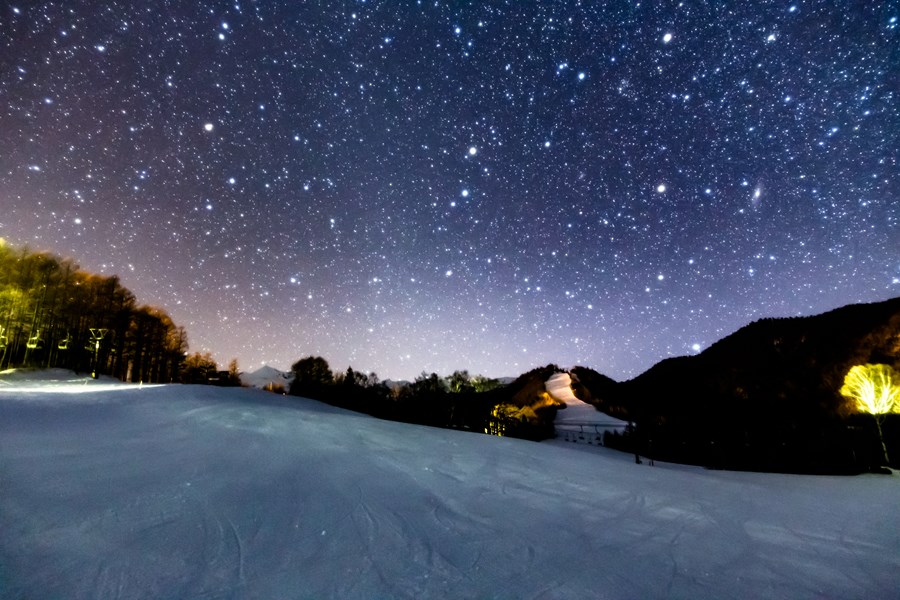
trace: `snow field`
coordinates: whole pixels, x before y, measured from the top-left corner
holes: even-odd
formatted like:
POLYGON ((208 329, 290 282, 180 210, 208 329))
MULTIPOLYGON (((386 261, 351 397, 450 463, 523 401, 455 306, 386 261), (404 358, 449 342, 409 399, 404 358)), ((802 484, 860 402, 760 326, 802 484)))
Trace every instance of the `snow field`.
POLYGON ((820 477, 723 472, 656 463, 656 468, 633 464, 633 457, 602 448, 588 454, 567 447, 386 422, 309 401, 251 390, 197 386, 115 386, 81 394, 64 394, 65 381, 0 390, 0 598, 28 598, 890 598, 900 589, 900 479, 896 476, 820 477))

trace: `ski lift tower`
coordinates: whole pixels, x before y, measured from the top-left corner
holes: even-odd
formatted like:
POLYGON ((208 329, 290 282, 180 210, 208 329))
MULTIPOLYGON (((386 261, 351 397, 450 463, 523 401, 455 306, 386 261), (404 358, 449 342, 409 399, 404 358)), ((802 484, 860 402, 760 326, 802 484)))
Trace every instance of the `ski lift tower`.
POLYGON ((107 333, 108 329, 104 328, 90 328, 91 337, 87 347, 88 350, 92 351, 92 359, 91 363, 92 369, 92 378, 97 379, 98 377, 99 365, 99 353, 102 341, 107 333))

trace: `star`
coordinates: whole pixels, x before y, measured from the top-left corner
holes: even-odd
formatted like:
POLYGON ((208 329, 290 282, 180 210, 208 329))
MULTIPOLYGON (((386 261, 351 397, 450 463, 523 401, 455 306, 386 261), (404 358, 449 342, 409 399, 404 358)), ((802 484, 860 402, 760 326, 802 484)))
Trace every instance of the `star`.
POLYGON ((6 127, 0 127, 2 211, 0 234, 12 246, 28 246, 70 257, 89 272, 119 275, 139 303, 164 308, 188 333, 191 349, 210 349, 221 365, 236 357, 247 371, 268 359, 285 369, 307 352, 321 354, 340 371, 348 367, 411 380, 429 367, 506 377, 551 362, 567 367, 579 362, 617 379, 628 379, 678 351, 693 353, 754 319, 819 313, 852 302, 874 302, 898 294, 896 254, 900 184, 895 162, 900 111, 891 77, 899 15, 860 3, 774 3, 757 0, 712 12, 653 4, 650 12, 627 10, 617 3, 491 3, 490 10, 439 2, 406 9, 397 3, 323 1, 319 3, 228 3, 213 9, 194 3, 176 3, 157 14, 136 3, 111 3, 99 12, 84 4, 9 7, 5 44, 14 49, 0 82, 6 127))

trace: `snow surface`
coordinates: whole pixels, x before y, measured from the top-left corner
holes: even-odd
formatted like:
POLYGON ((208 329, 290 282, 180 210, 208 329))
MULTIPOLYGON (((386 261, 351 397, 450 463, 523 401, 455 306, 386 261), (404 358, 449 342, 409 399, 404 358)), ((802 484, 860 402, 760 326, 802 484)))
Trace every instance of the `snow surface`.
POLYGON ((255 371, 248 373, 241 373, 240 378, 242 385, 262 389, 269 385, 277 386, 281 386, 286 390, 290 387, 293 377, 292 373, 281 371, 268 365, 264 365, 255 371))
POLYGON ((602 448, 586 453, 574 448, 382 421, 310 401, 248 389, 174 385, 94 387, 92 393, 63 394, 70 380, 30 386, 0 385, 0 597, 7 598, 840 598, 895 598, 900 588, 900 476, 820 477, 726 472, 673 465, 635 465, 631 456, 602 448))
POLYGON ((602 444, 604 431, 623 431, 628 423, 597 410, 593 405, 583 402, 574 395, 571 386, 571 376, 567 373, 555 373, 545 383, 545 387, 548 393, 556 399, 565 402, 566 407, 558 410, 554 421, 557 437, 555 441, 586 443, 593 446, 598 446, 602 444))
POLYGON ((87 375, 79 375, 70 370, 56 368, 39 370, 21 369, 12 369, 0 371, 0 391, 9 392, 42 392, 50 388, 56 393, 65 394, 73 394, 92 393, 100 391, 120 390, 126 387, 143 387, 141 386, 129 386, 114 378, 108 376, 104 376, 94 379, 87 375))
POLYGON ((567 404, 572 403, 577 405, 580 401, 574 394, 571 388, 571 377, 569 373, 564 372, 560 372, 552 375, 545 383, 545 387, 548 393, 554 398, 567 404))

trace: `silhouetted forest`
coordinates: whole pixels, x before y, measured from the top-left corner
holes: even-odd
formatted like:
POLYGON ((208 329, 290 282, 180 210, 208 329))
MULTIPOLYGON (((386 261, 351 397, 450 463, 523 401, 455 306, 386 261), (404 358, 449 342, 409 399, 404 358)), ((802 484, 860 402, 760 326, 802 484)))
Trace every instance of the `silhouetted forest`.
POLYGON ((188 346, 186 333, 160 308, 138 305, 134 294, 120 284, 118 277, 105 277, 84 272, 72 261, 44 252, 33 252, 25 248, 15 248, 0 240, 0 370, 15 367, 60 367, 97 375, 106 374, 125 381, 164 382, 179 380, 180 370, 188 346))
POLYGON ((817 473, 862 472, 883 464, 884 454, 889 454, 895 466, 900 466, 900 420, 897 415, 886 415, 883 426, 886 452, 882 451, 873 415, 861 414, 840 392, 845 377, 853 366, 871 363, 900 368, 900 298, 879 303, 851 305, 812 317, 758 320, 712 345, 700 355, 665 359, 631 381, 617 383, 587 368, 574 370, 587 391, 584 398, 607 413, 636 423, 629 436, 612 436, 611 445, 676 462, 698 464, 718 468, 817 473))
POLYGON ((305 357, 291 366, 294 377, 290 394, 320 400, 327 403, 389 420, 536 440, 552 437, 556 406, 547 404, 543 382, 559 369, 554 365, 534 370, 521 376, 509 385, 464 371, 457 371, 447 377, 424 373, 408 384, 390 387, 373 374, 365 374, 350 368, 343 372, 333 373, 323 357, 305 357))
MULTIPOLYGON (((876 304, 847 306, 816 317, 758 320, 716 343, 699 355, 666 359, 634 379, 620 383, 586 367, 572 368, 574 394, 607 414, 631 422, 626 431, 607 434, 604 442, 607 446, 668 461, 731 469, 816 473, 858 473, 900 462, 900 414, 862 414, 853 400, 841 394, 847 374, 856 365, 878 365, 885 373, 900 369, 900 298, 876 304)), ((447 377, 424 373, 408 385, 389 387, 375 377, 352 370, 333 374, 323 357, 307 357, 294 364, 291 392, 386 419, 538 440, 554 437, 553 423, 559 404, 546 393, 545 382, 560 369, 555 364, 533 370, 506 385, 458 371, 447 377)))

